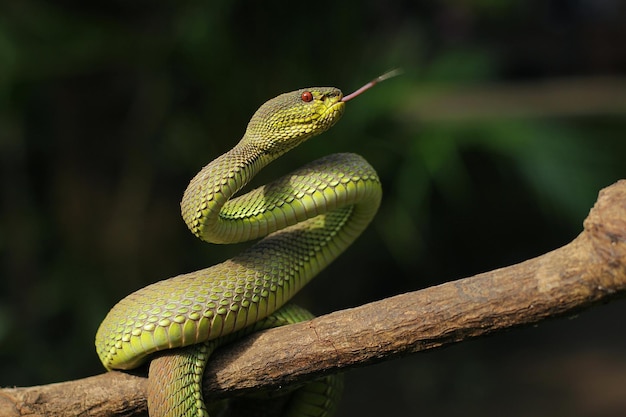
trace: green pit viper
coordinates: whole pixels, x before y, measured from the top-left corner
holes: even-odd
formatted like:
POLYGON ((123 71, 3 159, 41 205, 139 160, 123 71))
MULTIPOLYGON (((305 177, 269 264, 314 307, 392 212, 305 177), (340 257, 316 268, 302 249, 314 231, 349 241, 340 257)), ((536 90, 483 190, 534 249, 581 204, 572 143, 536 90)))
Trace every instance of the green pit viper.
MULTIPOLYGON (((347 101, 378 82, 396 74, 386 73, 345 98, 339 89, 328 87, 303 89, 280 95, 262 105, 252 117, 243 137, 236 146, 204 167, 190 182, 181 201, 182 216, 190 230, 202 240, 213 243, 237 243, 265 237, 234 258, 208 268, 164 280, 142 288, 123 299, 111 309, 96 333, 96 350, 106 369, 133 369, 151 358, 148 387, 148 408, 151 417, 209 416, 209 412, 202 396, 202 375, 209 356, 217 346, 253 331, 310 319, 312 315, 298 306, 285 304, 295 293, 339 255, 361 234, 377 212, 382 193, 379 179, 374 169, 360 156, 347 153, 330 155, 312 162, 281 178, 238 197, 233 196, 266 165, 308 139, 331 128, 342 116, 347 101)), ((333 375, 321 378, 293 391, 282 412, 283 416, 331 416, 342 389, 342 377, 333 375)))

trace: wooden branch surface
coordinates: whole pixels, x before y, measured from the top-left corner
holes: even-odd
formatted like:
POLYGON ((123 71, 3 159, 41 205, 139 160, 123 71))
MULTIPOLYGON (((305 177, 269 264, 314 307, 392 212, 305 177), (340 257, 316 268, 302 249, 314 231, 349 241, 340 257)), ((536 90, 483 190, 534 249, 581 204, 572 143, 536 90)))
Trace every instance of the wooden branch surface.
POLYGON ((447 87, 443 84, 437 89, 428 90, 420 89, 407 96, 407 100, 397 107, 400 117, 404 118, 414 125, 416 114, 421 122, 443 122, 489 120, 507 118, 528 118, 567 117, 586 115, 605 115, 618 116, 626 113, 626 80, 622 77, 593 77, 573 78, 565 79, 548 79, 540 82, 521 85, 511 84, 496 84, 464 86, 455 85, 447 87))
MULTIPOLYGON (((600 191, 598 200, 584 223, 584 231, 572 242, 556 250, 519 264, 418 291, 404 294, 351 309, 340 311, 303 323, 256 333, 215 354, 205 372, 205 397, 212 398, 231 396, 262 388, 273 388, 303 381, 314 376, 369 364, 462 341, 517 326, 532 324, 548 318, 568 315, 626 294, 626 179, 600 191)), ((111 372, 84 379, 34 387, 0 389, 0 416, 131 416, 145 411, 145 378, 120 372, 111 372)))

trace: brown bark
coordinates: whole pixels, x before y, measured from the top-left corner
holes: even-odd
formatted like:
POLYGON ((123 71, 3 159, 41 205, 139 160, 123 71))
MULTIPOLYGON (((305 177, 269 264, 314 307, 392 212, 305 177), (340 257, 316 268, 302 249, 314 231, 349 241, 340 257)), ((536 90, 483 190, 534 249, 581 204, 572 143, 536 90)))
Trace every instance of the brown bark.
MULTIPOLYGON (((205 396, 213 398, 235 395, 262 388, 275 388, 308 379, 314 376, 360 366, 458 342, 517 326, 532 324, 548 318, 567 315, 626 294, 626 181, 623 180, 601 191, 598 200, 584 223, 584 231, 571 243, 551 252, 519 264, 418 291, 397 296, 351 309, 337 312, 303 323, 256 333, 215 354, 205 374, 205 396)), ((145 378, 119 372, 112 372, 84 379, 36 387, 0 389, 0 416, 53 415, 129 416, 145 411, 145 378)))

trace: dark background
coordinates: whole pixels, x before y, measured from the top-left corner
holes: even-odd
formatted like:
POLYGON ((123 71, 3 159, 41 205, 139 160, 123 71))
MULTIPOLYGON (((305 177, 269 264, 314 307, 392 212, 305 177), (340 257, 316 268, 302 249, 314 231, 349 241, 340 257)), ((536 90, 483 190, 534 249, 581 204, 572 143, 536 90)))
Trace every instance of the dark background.
MULTIPOLYGON (((100 2, 19 0, 0 4, 0 386, 31 385, 74 379, 103 372, 92 343, 97 326, 111 306, 128 293, 151 282, 214 264, 240 251, 243 246, 207 246, 191 235, 180 218, 178 202, 190 178, 206 163, 236 143, 257 106, 280 93, 311 85, 334 85, 348 93, 389 68, 401 67, 405 73, 349 103, 343 120, 329 132, 293 151, 263 172, 258 184, 325 154, 344 151, 361 153, 378 169, 386 192, 378 217, 360 240, 298 296, 299 302, 319 315, 518 262, 566 244, 582 230, 582 222, 601 188, 626 177, 626 77, 626 6, 620 1, 375 1, 257 2, 223 1, 100 2)), ((339 415, 623 416, 626 412, 625 302, 619 301, 567 318, 349 372, 347 392, 339 415)))

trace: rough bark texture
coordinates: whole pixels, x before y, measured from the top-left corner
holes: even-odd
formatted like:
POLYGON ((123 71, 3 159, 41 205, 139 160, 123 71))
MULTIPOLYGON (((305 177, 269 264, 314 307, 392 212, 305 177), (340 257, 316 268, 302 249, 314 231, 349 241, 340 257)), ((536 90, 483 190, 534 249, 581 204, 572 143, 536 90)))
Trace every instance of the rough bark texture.
MULTIPOLYGON (((517 326, 532 324, 548 318, 567 315, 626 294, 626 181, 621 181, 601 191, 598 200, 584 223, 584 231, 571 243, 551 252, 519 264, 418 291, 393 297, 356 308, 337 312, 307 322, 257 333, 215 354, 205 373, 205 394, 207 398, 231 396, 262 388, 273 388, 303 381, 317 375, 368 364, 461 341, 517 326)), ((93 377, 51 385, 0 390, 0 416, 129 416, 145 412, 145 378, 118 372, 111 372, 93 377)))

